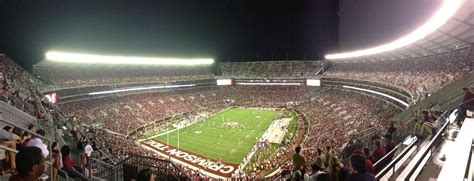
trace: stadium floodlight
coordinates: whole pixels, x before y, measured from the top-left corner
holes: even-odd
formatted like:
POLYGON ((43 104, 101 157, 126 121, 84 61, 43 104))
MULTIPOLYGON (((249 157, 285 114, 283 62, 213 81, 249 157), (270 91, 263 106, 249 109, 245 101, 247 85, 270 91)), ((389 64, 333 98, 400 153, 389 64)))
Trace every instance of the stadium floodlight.
POLYGON ((338 59, 353 58, 363 56, 371 55, 375 54, 389 51, 397 49, 408 45, 426 37, 426 36, 440 28, 444 24, 452 17, 462 4, 463 0, 444 0, 443 4, 429 20, 421 26, 409 34, 394 41, 386 44, 371 48, 342 53, 332 54, 326 55, 325 58, 329 60, 334 59, 338 59))
POLYGON ((149 57, 144 57, 122 56, 109 56, 88 54, 76 53, 65 52, 51 51, 46 52, 46 59, 50 61, 72 63, 98 64, 120 64, 143 65, 206 65, 213 64, 214 60, 210 58, 193 58, 189 59, 177 58, 171 58, 149 57))

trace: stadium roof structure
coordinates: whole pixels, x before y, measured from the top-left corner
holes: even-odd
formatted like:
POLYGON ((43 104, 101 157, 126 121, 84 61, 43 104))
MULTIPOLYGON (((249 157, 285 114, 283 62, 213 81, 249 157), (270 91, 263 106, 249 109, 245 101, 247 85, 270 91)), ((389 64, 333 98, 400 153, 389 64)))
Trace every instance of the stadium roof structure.
MULTIPOLYGON (((464 48, 473 45, 474 41, 474 0, 445 0, 445 5, 449 1, 453 2, 458 1, 462 2, 454 14, 448 18, 446 22, 438 28, 418 40, 407 45, 396 48, 392 50, 382 51, 379 53, 369 53, 368 49, 351 52, 346 52, 334 54, 326 55, 326 60, 337 61, 345 61, 356 62, 360 61, 364 62, 373 61, 380 61, 402 59, 429 56, 435 55, 441 53, 464 48), (365 54, 357 54, 354 52, 360 52, 365 50, 365 54)), ((377 48, 386 45, 382 45, 374 48, 377 48)))
POLYGON ((52 51, 49 51, 45 54, 46 60, 36 64, 40 66, 43 65, 50 65, 73 64, 77 64, 108 65, 137 65, 141 66, 146 65, 171 65, 175 66, 180 65, 210 65, 214 63, 214 60, 210 58, 183 58, 161 57, 147 57, 125 56, 112 56, 80 53, 52 51))

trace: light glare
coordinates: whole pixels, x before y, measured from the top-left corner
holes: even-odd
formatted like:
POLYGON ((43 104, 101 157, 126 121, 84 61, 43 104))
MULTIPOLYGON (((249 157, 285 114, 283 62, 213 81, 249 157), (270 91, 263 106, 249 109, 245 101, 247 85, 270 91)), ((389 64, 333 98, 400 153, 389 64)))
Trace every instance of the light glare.
POLYGON ((154 57, 156 58, 148 57, 136 57, 114 56, 94 55, 90 54, 72 53, 64 52, 50 51, 46 53, 46 59, 51 61, 60 62, 75 63, 98 64, 120 64, 143 65, 208 65, 214 63, 214 60, 209 58, 196 58, 192 59, 170 58, 164 58, 154 57))
POLYGON ((435 31, 448 21, 454 14, 462 4, 463 0, 444 0, 444 2, 440 9, 424 24, 422 26, 411 33, 405 36, 390 43, 375 47, 367 49, 343 53, 334 54, 330 54, 325 56, 326 59, 340 59, 351 58, 369 55, 385 52, 400 48, 408 45, 426 37, 426 36, 435 31))

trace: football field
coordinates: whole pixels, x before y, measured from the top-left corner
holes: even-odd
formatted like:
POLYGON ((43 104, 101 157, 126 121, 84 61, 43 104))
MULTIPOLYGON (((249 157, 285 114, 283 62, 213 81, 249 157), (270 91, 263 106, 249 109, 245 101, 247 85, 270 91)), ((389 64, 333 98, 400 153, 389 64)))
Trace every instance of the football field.
POLYGON ((279 111, 267 110, 260 110, 240 108, 231 108, 216 114, 205 120, 196 123, 185 128, 179 129, 179 146, 178 144, 178 131, 174 131, 168 134, 162 135, 154 139, 166 144, 167 143, 187 151, 199 154, 203 156, 235 164, 239 164, 248 153, 256 142, 258 137, 259 140, 264 133, 279 114, 279 111))

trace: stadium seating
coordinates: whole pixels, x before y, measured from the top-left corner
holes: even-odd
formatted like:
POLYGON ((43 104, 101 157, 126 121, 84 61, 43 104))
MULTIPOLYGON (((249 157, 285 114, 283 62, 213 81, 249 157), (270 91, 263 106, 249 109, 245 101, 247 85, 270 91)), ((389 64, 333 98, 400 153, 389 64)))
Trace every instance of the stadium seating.
MULTIPOLYGON (((397 105, 388 103, 381 99, 358 93, 348 92, 330 88, 315 88, 303 86, 263 86, 233 85, 231 86, 199 86, 195 88, 145 93, 118 94, 90 100, 72 100, 59 106, 58 114, 70 119, 66 122, 74 127, 71 131, 80 130, 84 137, 95 142, 95 147, 110 160, 117 163, 134 155, 148 156, 156 158, 163 158, 156 153, 145 149, 137 144, 134 136, 128 136, 130 132, 151 123, 155 126, 164 125, 169 118, 183 114, 204 111, 212 113, 231 105, 255 107, 290 107, 299 112, 297 129, 306 130, 307 136, 300 144, 305 148, 302 152, 310 163, 323 156, 320 150, 327 146, 332 147, 331 154, 335 156, 341 155, 344 148, 355 134, 369 128, 381 134, 390 127, 389 118, 402 111, 397 105)), ((385 93, 407 97, 410 93, 418 100, 424 97, 425 92, 432 93, 449 83, 459 79, 472 72, 473 61, 470 47, 432 57, 380 62, 350 63, 335 62, 330 70, 325 73, 325 80, 338 81, 343 78, 359 84, 390 84, 382 87, 381 91, 401 87, 395 91, 385 93), (415 65, 405 66, 412 61, 417 61, 415 65), (450 69, 444 70, 447 65, 450 69)), ((69 67, 37 64, 34 71, 51 71, 41 76, 71 94, 102 90, 112 87, 180 80, 200 80, 214 78, 209 67, 199 67, 190 71, 186 69, 173 69, 161 72, 151 68, 138 72, 139 68, 129 69, 122 67, 106 67, 93 68, 86 66, 75 71, 76 66, 69 67), (124 79, 129 76, 135 78, 124 79)), ((0 99, 21 110, 39 117, 44 114, 40 108, 43 104, 50 109, 57 109, 40 100, 39 88, 48 86, 22 69, 3 55, 1 71, 4 84, 11 85, 11 89, 4 88, 0 99)), ((222 63, 220 66, 223 76, 236 77, 315 77, 322 67, 320 62, 302 62, 270 62, 222 63)), ((301 142, 288 142, 288 147, 277 152, 267 159, 263 159, 264 150, 256 156, 256 162, 251 163, 253 168, 258 168, 249 174, 256 178, 259 173, 279 169, 291 169, 291 161, 287 159, 293 153, 292 149, 301 142)), ((204 177, 197 172, 187 168, 183 165, 175 164, 182 171, 176 171, 176 175, 184 173, 191 178, 195 179, 204 177)))
POLYGON ((268 62, 234 62, 220 63, 220 71, 222 72, 222 76, 229 77, 311 77, 316 76, 322 67, 322 63, 317 61, 272 61, 268 62))
POLYGON ((34 72, 42 77, 42 79, 51 83, 45 88, 52 89, 79 87, 86 87, 102 85, 118 85, 144 83, 162 83, 180 80, 200 80, 214 78, 210 66, 201 66, 185 67, 167 66, 163 67, 157 66, 144 66, 138 65, 134 66, 116 65, 87 65, 69 64, 46 61, 42 61, 34 65, 34 72))
MULTIPOLYGON (((302 145, 308 149, 303 154, 309 158, 314 158, 316 149, 329 145, 335 148, 334 153, 339 154, 344 144, 350 139, 351 135, 368 127, 374 127, 379 130, 385 130, 388 118, 401 110, 391 106, 387 105, 380 101, 363 95, 358 96, 337 90, 312 90, 298 86, 231 86, 229 87, 210 87, 202 89, 163 93, 143 94, 129 96, 97 99, 93 101, 83 101, 68 103, 61 106, 63 112, 68 116, 74 116, 78 118, 76 123, 88 125, 98 125, 89 129, 90 136, 94 137, 100 147, 105 148, 113 159, 118 160, 124 159, 132 153, 144 155, 157 156, 149 151, 140 148, 131 140, 124 137, 130 131, 142 125, 147 124, 166 117, 196 110, 204 110, 210 106, 219 107, 224 107, 226 98, 234 100, 234 105, 253 106, 285 106, 290 102, 299 102, 296 108, 306 114, 309 124, 308 138, 302 145), (350 125, 341 128, 337 125, 350 125), (333 140, 328 142, 323 140, 333 140), (366 121, 369 117, 370 122, 366 121)), ((288 165, 288 161, 269 165, 263 168, 270 170, 280 166, 288 165)), ((282 156, 292 153, 287 150, 274 155, 282 156)), ((269 160, 255 163, 253 164, 262 164, 269 160)))
POLYGON ((41 118, 44 114, 41 109, 41 95, 36 89, 41 85, 41 81, 37 79, 33 76, 20 67, 7 57, 3 55, 0 55, 0 81, 2 81, 2 85, 0 91, 0 100, 8 103, 19 109, 24 111, 29 114, 36 117, 41 118))

